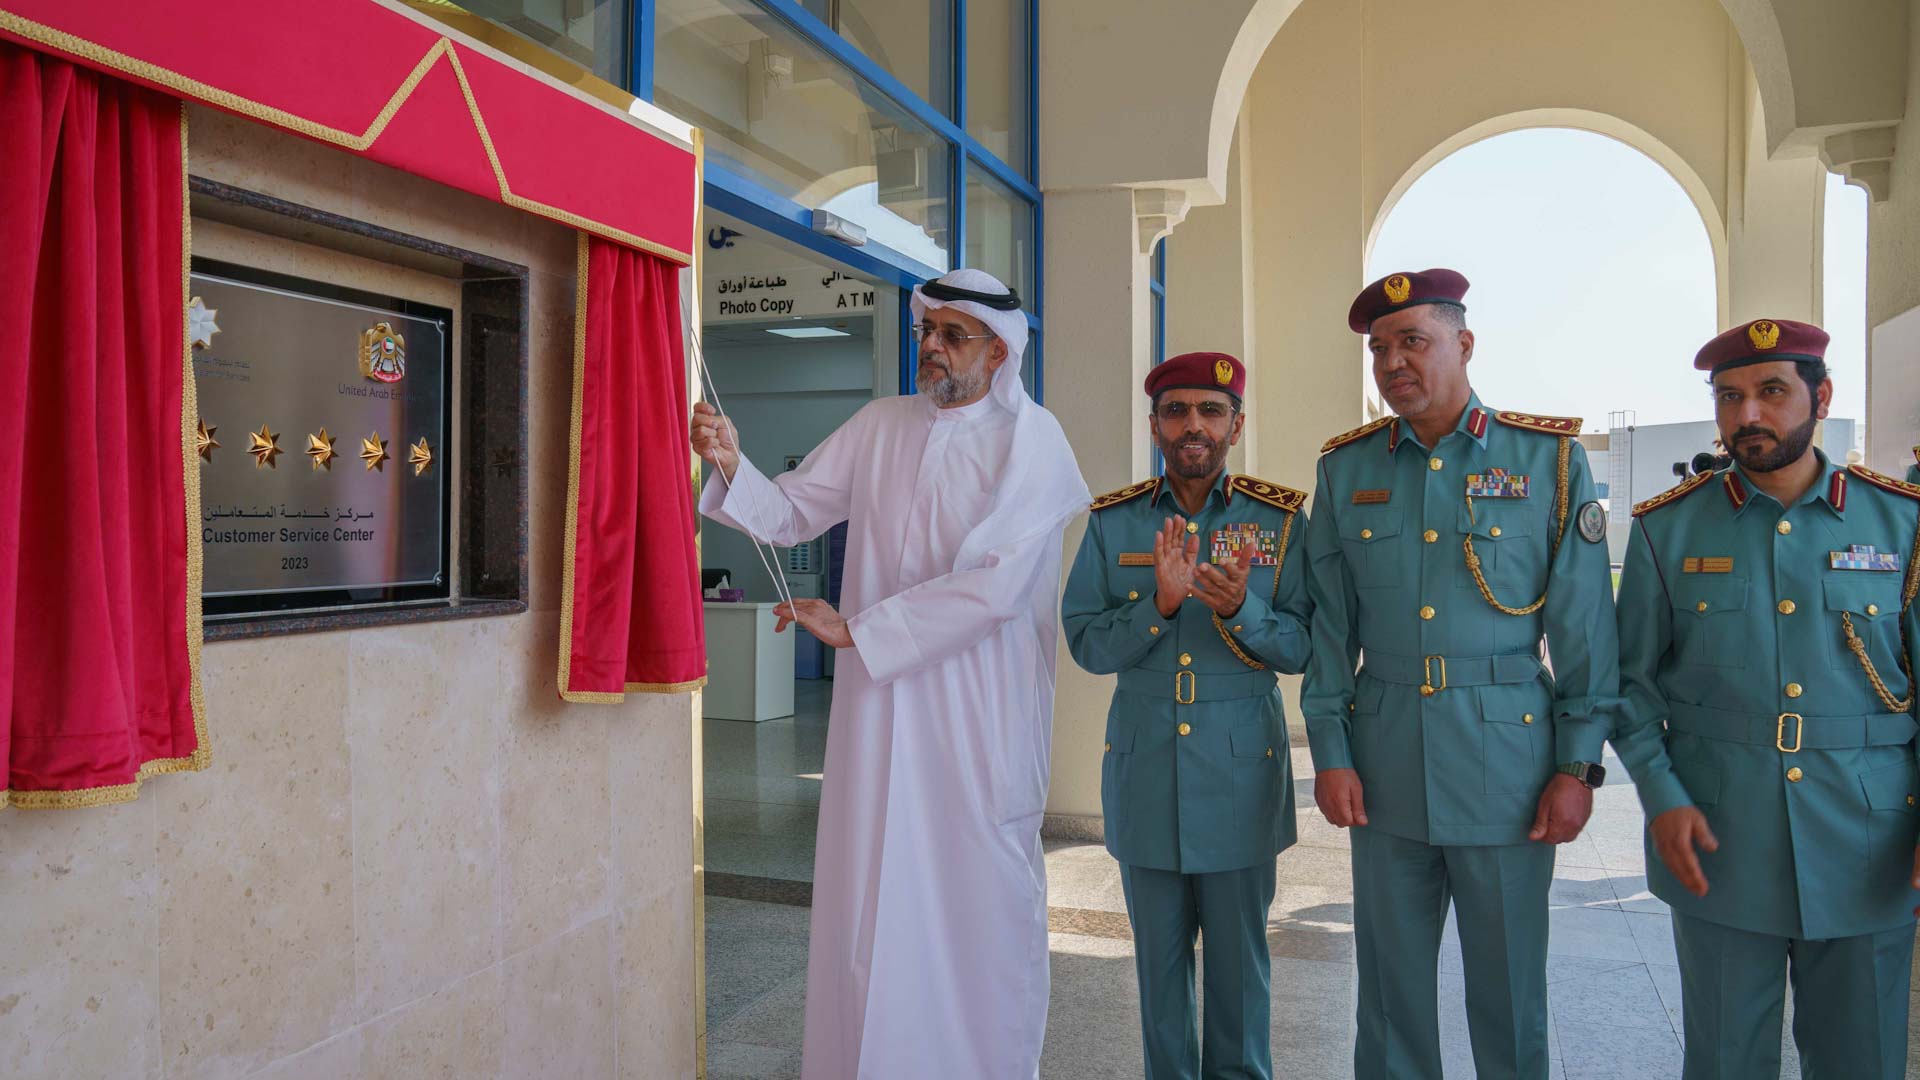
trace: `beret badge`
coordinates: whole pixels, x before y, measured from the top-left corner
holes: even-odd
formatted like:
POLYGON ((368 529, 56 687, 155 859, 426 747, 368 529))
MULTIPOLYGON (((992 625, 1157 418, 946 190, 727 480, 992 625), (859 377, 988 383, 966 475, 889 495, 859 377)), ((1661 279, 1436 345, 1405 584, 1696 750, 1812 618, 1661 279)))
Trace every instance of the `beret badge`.
POLYGON ((1403 275, 1396 274, 1387 278, 1383 284, 1383 289, 1389 302, 1396 304, 1405 302, 1411 294, 1411 284, 1409 279, 1403 275))
POLYGON ((1214 368, 1214 380, 1218 385, 1227 386, 1232 383, 1234 374, 1232 364, 1227 360, 1223 358, 1215 361, 1214 368))
POLYGON ((1780 336, 1780 327, 1770 320, 1760 320, 1753 323, 1748 329, 1747 334, 1754 348, 1764 351, 1773 349, 1777 344, 1780 336))

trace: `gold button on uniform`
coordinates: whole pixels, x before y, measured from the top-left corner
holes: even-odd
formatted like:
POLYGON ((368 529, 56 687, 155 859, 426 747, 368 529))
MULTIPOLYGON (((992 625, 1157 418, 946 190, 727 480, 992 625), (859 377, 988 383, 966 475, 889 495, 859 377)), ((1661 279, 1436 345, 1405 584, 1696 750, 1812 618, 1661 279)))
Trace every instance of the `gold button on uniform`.
POLYGON ((1139 600, 1139 594, 1137 590, 1130 590, 1127 596, 1129 601, 1139 600))
POLYGON ((1879 611, 1877 604, 1868 604, 1865 610, 1867 615, 1872 616, 1876 616, 1879 611))
POLYGON ((1232 628, 1234 633, 1238 633, 1243 632, 1244 628, 1243 625, 1236 625, 1232 628))
POLYGON ((1151 626, 1148 628, 1150 635, 1156 636, 1161 632, 1161 628, 1157 626, 1151 626))
POLYGON ((1789 682, 1784 688, 1785 695, 1790 698, 1799 698, 1803 692, 1802 686, 1796 682, 1789 682))
POLYGON ((1906 804, 1911 807, 1916 804, 1915 796, 1910 794, 1906 796, 1906 804))
POLYGON ((1705 613, 1708 609, 1708 605, 1706 601, 1701 601, 1696 604, 1696 612, 1705 613))
POLYGON ((1800 782, 1804 775, 1802 771, 1799 767, 1794 767, 1789 769, 1786 775, 1787 779, 1791 782, 1796 783, 1800 782))
POLYGON ((1429 468, 1433 471, 1440 471, 1443 467, 1443 460, 1437 457, 1434 457, 1429 459, 1429 468))
POLYGON ((1791 523, 1785 520, 1781 520, 1776 527, 1777 532, 1782 535, 1786 535, 1791 533, 1792 527, 1791 523))
POLYGON ((1110 753, 1112 748, 1110 742, 1105 743, 1105 751, 1110 753))
POLYGON ((1181 666, 1190 666, 1192 658, 1189 653, 1182 653, 1179 658, 1179 662, 1181 666))
POLYGON ((1362 529, 1360 535, 1363 540, 1371 538, 1373 534, 1371 529, 1362 529))
POLYGON ((1177 730, 1178 734, 1183 737, 1189 735, 1192 729, 1189 723, 1183 722, 1178 725, 1177 730))
MULTIPOLYGON (((1266 757, 1271 758, 1273 757, 1273 751, 1270 746, 1266 751, 1266 757)), ((1912 805, 1912 798, 1909 796, 1909 804, 1912 805)))
POLYGON ((1534 721, 1534 717, 1532 713, 1523 714, 1523 724, 1531 725, 1534 721))
POLYGON ((1189 521, 1186 527, 1186 531, 1190 534, 1197 533, 1199 528, 1196 522, 1189 521))
POLYGON ((1790 615, 1794 613, 1796 609, 1795 603, 1791 600, 1782 600, 1777 604, 1777 609, 1781 615, 1790 615))
POLYGON ((1436 530, 1429 529, 1424 532, 1423 537, 1424 541, 1430 544, 1436 542, 1438 538, 1438 534, 1436 530))
POLYGON ((1423 606, 1419 611, 1420 617, 1424 620, 1430 620, 1434 618, 1435 614, 1435 609, 1431 606, 1423 606))
POLYGON ((1498 526, 1492 526, 1489 530, 1489 535, 1493 537, 1498 537, 1502 535, 1502 529, 1498 526))

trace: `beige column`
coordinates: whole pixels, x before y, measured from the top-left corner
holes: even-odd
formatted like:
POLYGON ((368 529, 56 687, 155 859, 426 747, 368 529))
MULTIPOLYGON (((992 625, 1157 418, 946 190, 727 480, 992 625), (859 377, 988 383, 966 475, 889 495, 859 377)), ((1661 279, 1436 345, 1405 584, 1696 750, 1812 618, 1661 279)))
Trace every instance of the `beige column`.
POLYGON ((1727 326, 1762 317, 1782 317, 1819 323, 1823 317, 1824 202, 1826 169, 1810 150, 1797 157, 1767 158, 1757 90, 1748 82, 1744 148, 1734 159, 1743 162, 1730 202, 1734 209, 1729 224, 1728 310, 1723 313, 1727 326))
MULTIPOLYGON (((1869 204, 1868 255, 1868 326, 1867 461, 1873 467, 1901 477, 1913 462, 1912 447, 1920 444, 1920 150, 1914 128, 1903 125, 1885 188, 1885 199, 1869 204)), ((1905 116, 1920 117, 1920 0, 1915 0, 1908 24, 1911 46, 1905 116)))
MULTIPOLYGON (((1047 192, 1045 223, 1047 296, 1045 311, 1046 405, 1061 422, 1089 487, 1097 495, 1146 476, 1149 463, 1146 422, 1138 391, 1150 361, 1148 264, 1142 249, 1162 225, 1136 213, 1136 192, 1126 188, 1047 192)), ((1095 826, 1100 816, 1099 782, 1105 717, 1114 679, 1086 674, 1068 656, 1063 639, 1059 651, 1049 815, 1082 827, 1095 826)), ((1151 219, 1174 216, 1172 201, 1148 196, 1139 199, 1151 219)), ((1069 565, 1083 532, 1083 521, 1068 531, 1066 555, 1069 565)))
MULTIPOLYGON (((1249 367, 1248 400, 1258 389, 1254 312, 1254 279, 1251 206, 1247 198, 1247 156, 1243 148, 1249 139, 1248 112, 1243 109, 1228 162, 1226 201, 1220 205, 1194 208, 1168 239, 1167 280, 1168 284, 1166 350, 1168 357, 1191 351, 1219 351, 1238 356, 1249 367)), ((1259 417, 1250 413, 1242 441, 1229 455, 1228 469, 1237 473, 1254 473, 1247 463, 1256 459, 1259 417)))

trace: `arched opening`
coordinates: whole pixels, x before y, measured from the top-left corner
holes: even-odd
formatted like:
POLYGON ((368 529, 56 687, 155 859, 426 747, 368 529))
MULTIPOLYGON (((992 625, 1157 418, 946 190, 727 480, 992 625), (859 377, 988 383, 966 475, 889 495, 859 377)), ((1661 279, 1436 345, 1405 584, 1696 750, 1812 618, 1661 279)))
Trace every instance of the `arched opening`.
POLYGON ((1493 406, 1585 418, 1589 430, 1605 430, 1609 413, 1637 414, 1639 423, 1672 423, 1702 419, 1705 399, 1685 367, 1693 352, 1718 329, 1721 251, 1699 207, 1672 171, 1635 146, 1591 131, 1555 127, 1510 131, 1440 151, 1398 186, 1374 226, 1366 263, 1368 279, 1400 269, 1445 265, 1461 270, 1474 284, 1467 301, 1479 343, 1473 363, 1475 385, 1493 406))

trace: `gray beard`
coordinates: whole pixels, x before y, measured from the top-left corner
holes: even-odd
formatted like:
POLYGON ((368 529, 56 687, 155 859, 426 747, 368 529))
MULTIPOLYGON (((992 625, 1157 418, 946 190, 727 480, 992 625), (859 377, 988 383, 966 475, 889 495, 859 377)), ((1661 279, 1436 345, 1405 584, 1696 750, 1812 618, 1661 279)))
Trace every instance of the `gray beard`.
POLYGON ((945 375, 919 375, 915 383, 919 391, 941 407, 949 407, 980 395, 986 385, 986 372, 982 368, 966 374, 949 370, 945 375))

